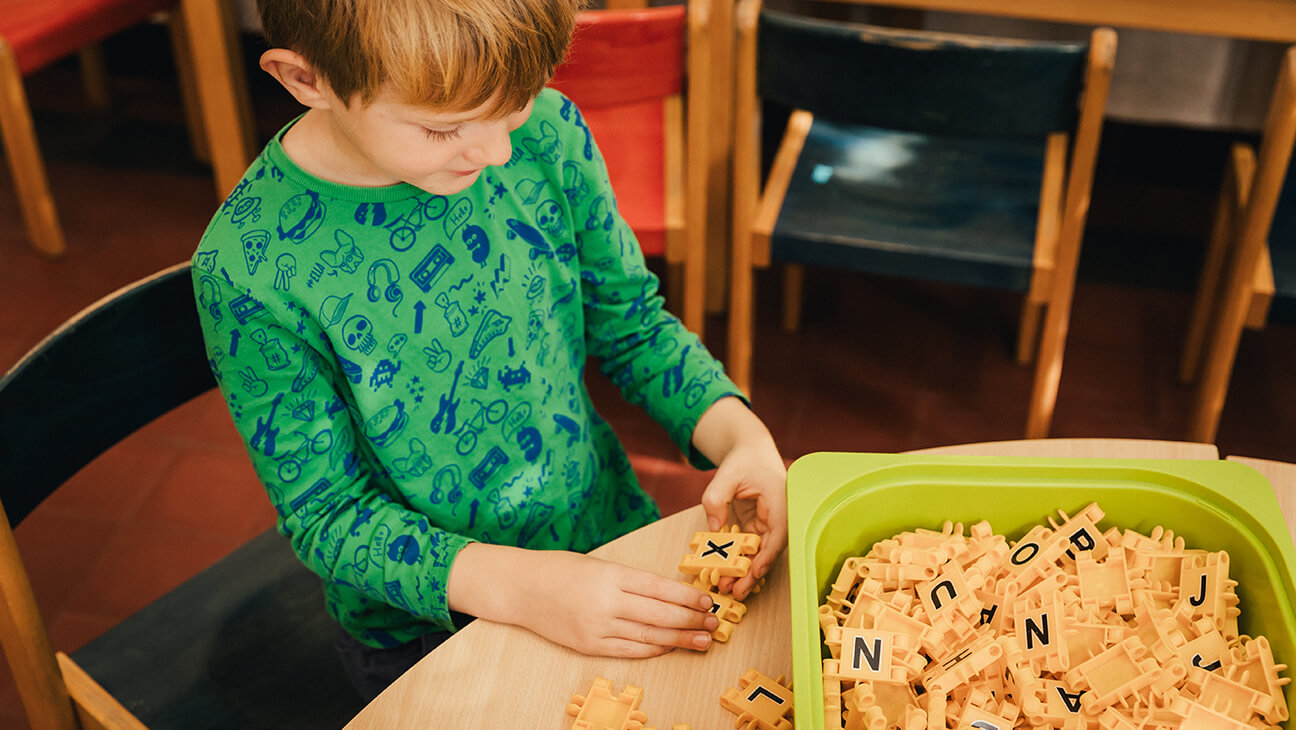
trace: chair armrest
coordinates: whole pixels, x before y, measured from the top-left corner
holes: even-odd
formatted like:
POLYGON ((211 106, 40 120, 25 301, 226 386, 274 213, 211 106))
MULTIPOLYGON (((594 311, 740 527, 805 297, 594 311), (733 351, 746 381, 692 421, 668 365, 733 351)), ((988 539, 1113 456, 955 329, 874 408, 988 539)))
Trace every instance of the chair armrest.
POLYGON ((752 225, 753 251, 754 265, 767 268, 770 261, 770 239, 789 186, 791 178, 813 122, 813 116, 810 112, 798 109, 793 111, 789 119, 781 142, 762 193, 758 201, 752 225))
POLYGON ((666 261, 673 264, 681 263, 685 260, 686 242, 686 216, 685 147, 682 98, 678 95, 671 95, 663 100, 663 144, 665 255, 666 261))
MULTIPOLYGON (((1231 149, 1225 187, 1220 195, 1229 196, 1227 200, 1221 200, 1221 210, 1227 205, 1229 215, 1224 218, 1233 226, 1240 220, 1247 204, 1255 172, 1256 162, 1254 150, 1247 145, 1237 144, 1231 149)), ((1275 291, 1272 263, 1269 247, 1266 241, 1259 249, 1255 270, 1249 284, 1249 291, 1246 297, 1247 307, 1245 326, 1252 329, 1264 328, 1275 291)), ((1222 270, 1223 261, 1215 261, 1216 272, 1222 270)), ((1219 274, 1215 272, 1214 277, 1218 278, 1219 274)), ((1233 232, 1229 230, 1230 240, 1233 232)))
POLYGON ((56 656, 65 682, 82 726, 87 730, 148 730, 146 726, 123 706, 65 653, 57 651, 56 656))
POLYGON ((1044 165, 1039 202, 1040 210, 1036 231, 1031 282, 1027 296, 1029 301, 1036 304, 1047 303, 1056 266, 1063 210, 1063 196, 1069 140, 1069 135, 1060 132, 1049 135, 1046 143, 1044 165))

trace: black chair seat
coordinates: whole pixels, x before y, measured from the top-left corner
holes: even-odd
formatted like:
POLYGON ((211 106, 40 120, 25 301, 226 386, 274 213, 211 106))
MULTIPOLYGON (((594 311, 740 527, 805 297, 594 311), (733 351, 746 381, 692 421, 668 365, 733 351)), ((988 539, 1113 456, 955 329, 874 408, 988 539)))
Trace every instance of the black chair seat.
POLYGON ((1028 289, 1032 270, 1043 163, 1043 147, 1035 140, 965 138, 842 125, 815 119, 800 157, 772 235, 772 256, 776 260, 1020 291, 1028 289))
POLYGON ((286 539, 271 529, 108 631, 73 655, 77 663, 150 728, 268 730, 340 728, 361 710, 364 703, 346 678, 333 647, 334 625, 325 612, 320 579, 295 557, 286 539), (205 627, 197 634, 190 627, 205 627))

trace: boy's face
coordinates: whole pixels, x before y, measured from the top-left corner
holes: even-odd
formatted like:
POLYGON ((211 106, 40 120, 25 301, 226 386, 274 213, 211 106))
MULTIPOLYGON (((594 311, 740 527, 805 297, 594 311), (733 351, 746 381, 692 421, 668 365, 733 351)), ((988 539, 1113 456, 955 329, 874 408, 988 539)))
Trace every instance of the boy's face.
POLYGON ((368 106, 354 99, 349 108, 339 102, 331 107, 336 152, 343 156, 346 168, 355 174, 354 184, 373 186, 404 182, 433 194, 450 195, 463 191, 475 182, 485 167, 506 164, 513 154, 509 133, 521 126, 529 117, 533 104, 501 118, 492 115, 496 101, 494 97, 476 109, 452 112, 398 102, 385 87, 368 106))

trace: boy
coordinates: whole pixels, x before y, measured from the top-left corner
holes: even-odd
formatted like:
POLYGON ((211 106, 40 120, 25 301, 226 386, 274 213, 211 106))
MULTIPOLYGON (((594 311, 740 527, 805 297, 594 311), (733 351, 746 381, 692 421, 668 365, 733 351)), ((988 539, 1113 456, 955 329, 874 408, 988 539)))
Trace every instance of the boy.
POLYGON ((541 91, 569 43, 579 0, 260 0, 268 50, 260 64, 308 109, 272 140, 213 219, 194 257, 195 290, 212 366, 253 462, 297 554, 324 579, 329 611, 344 629, 338 645, 354 681, 371 698, 469 616, 512 623, 585 653, 649 657, 676 647, 705 649, 715 622, 707 595, 671 579, 590 558, 583 552, 660 517, 653 502, 639 489, 622 446, 593 408, 582 379, 590 354, 630 401, 644 405, 699 466, 718 468, 702 499, 712 528, 724 523, 731 502, 765 541, 749 576, 727 588, 744 598, 786 544, 785 467, 768 432, 699 341, 662 308, 656 282, 616 207, 600 156, 574 104, 552 90, 541 91))

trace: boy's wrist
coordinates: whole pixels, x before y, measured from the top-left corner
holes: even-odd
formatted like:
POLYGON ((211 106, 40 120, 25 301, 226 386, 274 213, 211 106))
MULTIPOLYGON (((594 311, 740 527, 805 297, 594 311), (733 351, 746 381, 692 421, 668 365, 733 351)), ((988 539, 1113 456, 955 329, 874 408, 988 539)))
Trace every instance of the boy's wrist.
POLYGON ((771 454, 781 463, 776 445, 766 426, 742 400, 733 396, 727 396, 718 400, 702 414, 694 431, 693 444, 696 449, 717 465, 735 451, 748 451, 771 454))
POLYGON ((516 612, 521 602, 515 599, 527 574, 528 557, 531 551, 516 547, 478 542, 471 542, 459 551, 451 565, 447 582, 447 605, 451 610, 499 623, 515 624, 519 622, 516 612))

